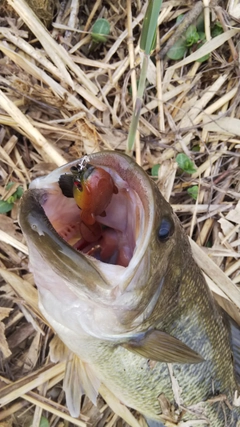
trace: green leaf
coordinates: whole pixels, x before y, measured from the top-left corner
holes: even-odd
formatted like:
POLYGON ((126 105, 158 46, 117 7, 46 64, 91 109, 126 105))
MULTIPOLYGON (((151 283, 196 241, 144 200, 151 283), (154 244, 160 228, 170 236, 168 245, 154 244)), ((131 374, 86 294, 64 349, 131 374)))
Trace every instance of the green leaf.
POLYGON ((10 181, 6 186, 6 189, 7 191, 11 189, 14 184, 15 183, 10 181))
POLYGON ((142 33, 141 31, 140 47, 145 53, 146 55, 150 55, 152 48, 153 48, 154 40, 156 36, 157 23, 160 10, 162 4, 162 0, 149 0, 147 9, 143 22, 142 33))
POLYGON ((192 151, 195 152, 199 152, 200 150, 200 145, 196 145, 192 147, 192 151))
POLYGON ((105 19, 101 18, 97 20, 96 21, 93 26, 91 32, 91 36, 94 41, 98 43, 107 41, 107 37, 105 36, 108 36, 110 32, 110 23, 105 19))
POLYGON ((205 245, 205 247, 210 248, 212 248, 213 244, 212 244, 211 240, 208 240, 205 245))
MULTIPOLYGON (((204 62, 208 60, 210 56, 210 53, 207 54, 197 60, 197 62, 201 62, 200 63, 204 62)), ((203 46, 206 40, 206 37, 204 41, 203 39, 203 42, 198 44, 198 49, 203 46)), ((205 34, 204 35, 205 37, 205 34)))
MULTIPOLYGON (((132 97, 132 86, 131 84, 128 90, 129 93, 132 97)), ((136 82, 137 84, 137 89, 139 85, 139 80, 138 78, 136 82)))
POLYGON ((23 193, 24 192, 23 187, 19 186, 16 191, 17 197, 18 199, 22 197, 23 193))
POLYGON ((181 14, 177 17, 176 22, 177 24, 181 23, 184 17, 184 14, 181 14))
POLYGON ((16 191, 14 194, 10 196, 7 200, 7 203, 12 204, 17 200, 17 196, 16 191))
POLYGON ((0 200, 0 214, 3 214, 11 211, 13 207, 13 203, 9 203, 6 201, 0 200))
POLYGON ((205 32, 200 31, 198 32, 199 36, 199 40, 203 41, 204 43, 206 41, 206 37, 205 32))
POLYGON ((198 32, 204 32, 205 30, 204 19, 204 15, 202 14, 204 13, 200 14, 195 23, 196 27, 198 32))
POLYGON ((176 156, 176 160, 177 162, 179 167, 185 172, 191 174, 195 173, 197 170, 195 167, 194 162, 191 161, 189 157, 185 154, 184 153, 180 153, 176 156))
POLYGON ((127 143, 127 153, 131 153, 133 148, 136 136, 137 129, 139 121, 140 113, 143 100, 143 96, 146 85, 146 81, 148 66, 150 59, 150 54, 153 47, 157 28, 157 23, 160 10, 162 2, 162 0, 149 0, 147 10, 144 18, 143 25, 140 42, 140 47, 143 51, 144 54, 142 60, 142 64, 138 88, 136 101, 129 130, 128 138, 127 143))
POLYGON ((198 186, 194 185, 196 186, 190 187, 187 189, 187 193, 195 200, 197 200, 198 192, 198 186))
MULTIPOLYGON (((15 201, 21 197, 23 193, 23 189, 20 185, 15 192, 5 201, 0 199, 0 214, 3 214, 8 212, 12 210, 13 206, 15 201)), ((6 189, 7 191, 11 189, 14 184, 14 182, 10 182, 6 185, 6 189)))
POLYGON ((154 34, 153 41, 152 39, 152 44, 150 49, 150 53, 152 53, 156 48, 157 33, 157 29, 154 34))
POLYGON ((173 60, 178 60, 182 59, 187 51, 186 41, 184 38, 180 38, 169 50, 167 54, 168 57, 173 60))
POLYGON ((151 176, 154 177, 158 177, 158 173, 160 166, 160 164, 158 164, 154 165, 151 169, 151 176))
MULTIPOLYGON (((11 204, 12 203, 13 203, 22 196, 23 192, 23 189, 20 185, 15 192, 7 199, 7 202, 11 204)), ((8 187, 7 185, 6 188, 8 187)))
POLYGON ((42 416, 40 422, 39 427, 49 427, 50 425, 48 420, 46 420, 48 419, 42 416))
POLYGON ((200 63, 204 62, 208 60, 210 56, 210 54, 207 54, 197 60, 196 62, 200 62, 200 63))
POLYGON ((190 25, 187 30, 185 35, 186 39, 186 45, 187 47, 191 47, 193 44, 197 43, 199 39, 199 35, 198 33, 195 25, 190 25))
POLYGON ((211 32, 211 34, 213 38, 223 33, 223 29, 221 24, 218 22, 216 22, 211 32))

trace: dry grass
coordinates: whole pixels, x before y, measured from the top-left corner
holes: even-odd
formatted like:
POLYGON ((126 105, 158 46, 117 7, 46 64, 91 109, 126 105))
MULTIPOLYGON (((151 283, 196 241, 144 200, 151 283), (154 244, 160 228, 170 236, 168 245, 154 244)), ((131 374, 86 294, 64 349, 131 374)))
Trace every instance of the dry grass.
MULTIPOLYGON (((62 2, 53 18, 49 33, 23 0, 4 0, 1 11, 0 30, 0 197, 6 201, 19 185, 25 190, 31 180, 38 176, 47 174, 57 166, 86 154, 105 149, 125 151, 128 131, 132 113, 139 73, 140 54, 138 44, 145 7, 142 0, 123 0, 116 2, 108 0, 86 1, 71 0, 62 2), (97 17, 106 17, 111 24, 111 32, 107 42, 94 47, 88 31, 97 17), (8 182, 14 182, 14 187, 6 191, 8 182)), ((240 140, 239 73, 239 6, 236 1, 223 4, 205 1, 204 17, 207 44, 181 61, 168 61, 160 55, 154 57, 148 72, 148 84, 141 116, 134 155, 138 163, 149 173, 154 165, 161 164, 159 172, 159 188, 170 201, 178 214, 186 231, 199 246, 192 241, 194 254, 205 274, 209 285, 221 301, 231 300, 234 304, 230 306, 239 322, 240 295, 238 287, 240 280, 239 248, 240 244, 240 180, 239 157, 240 140), (190 176, 177 170, 175 159, 178 152, 185 152, 196 164, 198 171, 190 176), (210 10, 214 10, 214 15, 222 23, 224 33, 211 40, 210 26, 210 10), (186 189, 193 185, 199 185, 198 201, 192 200, 186 189), (210 52, 210 59, 202 64, 195 61, 210 52)), ((0 402, 3 406, 0 415, 0 425, 4 427, 17 426, 43 426, 43 416, 47 418, 50 426, 127 426, 118 415, 122 414, 131 426, 144 425, 144 421, 136 414, 135 422, 130 412, 101 389, 105 399, 115 410, 115 414, 100 396, 97 409, 87 399, 83 401, 82 413, 78 420, 73 420, 66 409, 62 384, 64 363, 51 364, 49 358, 49 344, 53 335, 38 310, 37 295, 32 276, 28 271, 27 249, 17 222, 17 202, 9 214, 0 214, 0 259, 1 293, 0 321, 0 348, 2 355, 0 386, 0 402)), ((158 22, 160 29, 157 45, 171 44, 170 36, 175 32, 174 26, 178 15, 192 9, 192 1, 179 1, 171 0, 163 3, 158 22)), ((198 3, 189 19, 202 10, 202 2, 198 3)), ((49 22, 49 8, 44 22, 49 22)))

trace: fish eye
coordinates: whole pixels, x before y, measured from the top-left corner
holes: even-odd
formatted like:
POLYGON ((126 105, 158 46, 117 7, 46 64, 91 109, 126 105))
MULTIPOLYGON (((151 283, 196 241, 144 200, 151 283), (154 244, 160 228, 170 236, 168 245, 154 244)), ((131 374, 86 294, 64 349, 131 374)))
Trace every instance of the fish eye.
POLYGON ((158 231, 158 237, 161 242, 163 242, 167 240, 173 234, 174 228, 174 224, 172 220, 168 218, 164 217, 166 218, 163 217, 160 224, 158 231))

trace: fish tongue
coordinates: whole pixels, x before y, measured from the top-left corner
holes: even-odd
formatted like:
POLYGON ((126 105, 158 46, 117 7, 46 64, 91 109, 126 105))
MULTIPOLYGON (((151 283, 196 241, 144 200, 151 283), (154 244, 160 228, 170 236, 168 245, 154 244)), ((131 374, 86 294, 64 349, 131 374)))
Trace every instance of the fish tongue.
POLYGON ((102 236, 99 242, 101 248, 100 257, 99 259, 103 262, 120 265, 120 266, 127 267, 130 261, 132 256, 132 252, 129 246, 129 242, 126 233, 119 232, 115 230, 111 229, 105 229, 102 234, 102 236))
POLYGON ((102 231, 101 225, 97 222, 91 225, 81 222, 80 229, 82 237, 86 242, 96 242, 101 237, 102 231))
POLYGON ((81 230, 82 238, 77 241, 73 246, 76 250, 80 251, 85 254, 90 255, 94 258, 104 263, 126 267, 127 267, 131 259, 132 253, 129 247, 128 240, 125 234, 109 228, 101 229, 100 225, 96 223, 92 226, 94 228, 99 225, 100 229, 98 233, 98 229, 94 230, 95 234, 91 231, 90 227, 82 223, 80 228, 81 230))

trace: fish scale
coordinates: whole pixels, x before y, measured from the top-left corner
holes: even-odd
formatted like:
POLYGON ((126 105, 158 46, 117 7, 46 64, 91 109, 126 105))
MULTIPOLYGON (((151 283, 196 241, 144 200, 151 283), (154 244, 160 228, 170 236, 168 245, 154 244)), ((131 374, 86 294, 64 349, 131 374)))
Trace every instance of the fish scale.
MULTIPOLYGON (((59 186, 59 179, 82 160, 77 160, 58 169, 46 177, 33 182, 30 189, 23 196, 20 211, 20 224, 29 247, 30 263, 40 295, 40 307, 44 316, 67 347, 82 360, 86 370, 83 380, 86 388, 85 393, 97 386, 91 383, 91 375, 102 383, 124 404, 139 411, 148 419, 164 422, 164 417, 173 418, 180 414, 180 421, 194 420, 193 426, 236 427, 240 422, 240 409, 234 405, 234 394, 240 390, 236 377, 236 364, 239 360, 232 344, 237 348, 240 338, 239 328, 216 303, 199 268, 193 259, 187 237, 179 221, 152 181, 134 161, 125 155, 114 152, 102 152, 88 156, 88 160, 94 167, 105 168, 119 190, 108 205, 105 218, 95 217, 99 224, 104 221, 102 231, 118 222, 114 216, 120 211, 123 216, 127 210, 127 218, 119 216, 120 224, 128 223, 128 230, 118 226, 118 232, 125 244, 129 239, 129 246, 135 247, 132 257, 127 262, 127 267, 106 264, 75 250, 57 232, 75 224, 79 219, 79 210, 74 208, 73 198, 64 197, 59 186), (124 191, 128 196, 127 209, 121 209, 124 203, 124 191), (164 410, 164 401, 168 403, 175 413, 164 410), (56 201, 60 204, 62 211, 56 212, 56 201), (135 216, 137 225, 134 230, 134 221, 127 221, 135 216), (122 194, 118 207, 118 194, 122 194)), ((74 408, 74 414, 78 412, 78 408, 74 408)))

